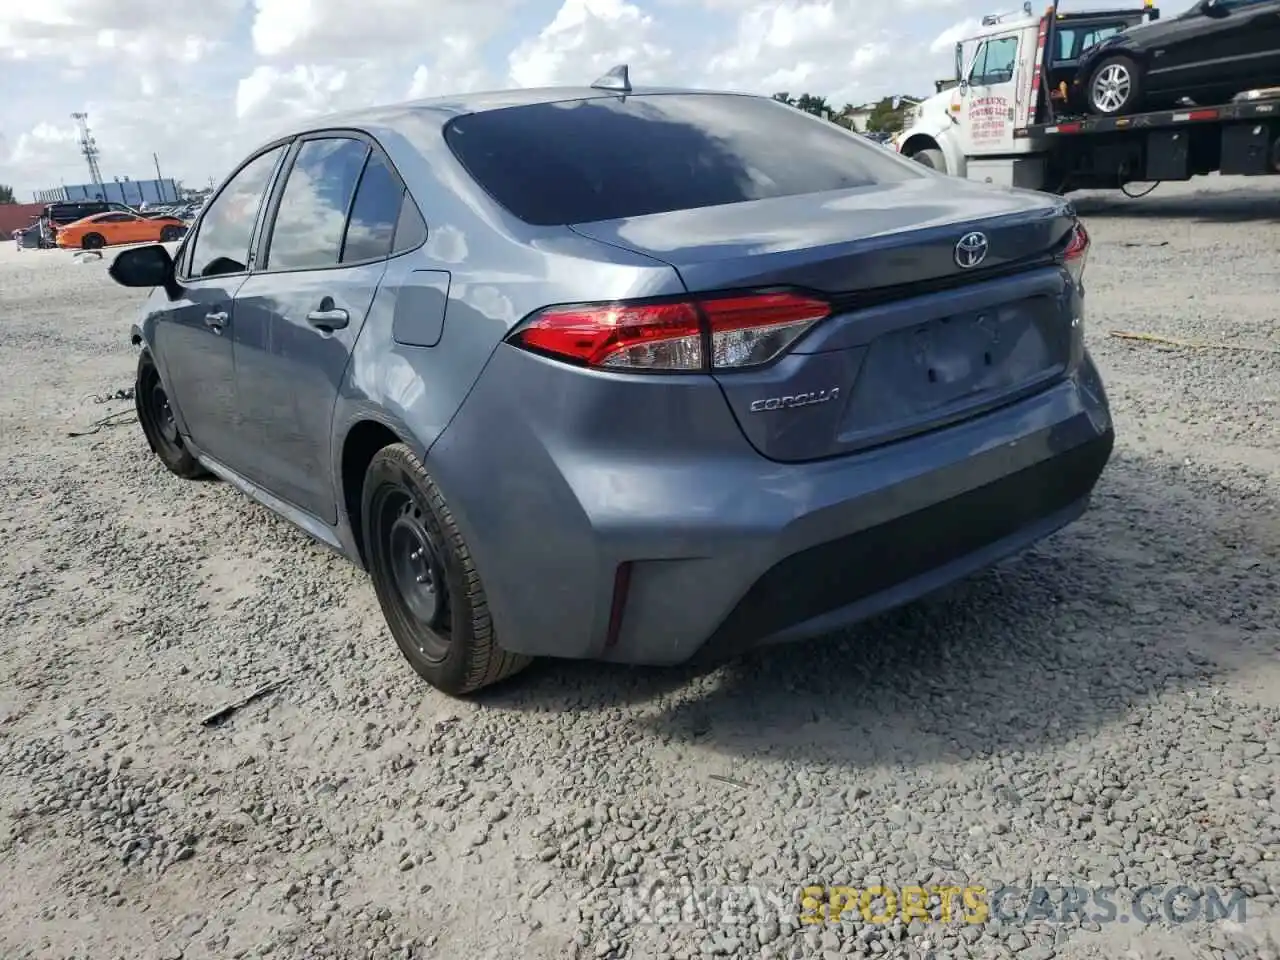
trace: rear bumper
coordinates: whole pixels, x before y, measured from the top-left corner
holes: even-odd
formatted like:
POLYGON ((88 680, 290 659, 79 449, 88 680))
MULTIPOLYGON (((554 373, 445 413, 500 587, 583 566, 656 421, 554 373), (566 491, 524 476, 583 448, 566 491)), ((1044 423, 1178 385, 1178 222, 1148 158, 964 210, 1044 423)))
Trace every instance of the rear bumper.
MULTIPOLYGON (((716 408, 693 395, 704 387, 696 378, 663 386, 657 423, 671 422, 670 443, 632 451, 625 440, 644 424, 653 433, 655 411, 634 395, 627 404, 602 404, 589 422, 564 416, 585 408, 563 395, 556 410, 569 422, 540 421, 538 396, 563 394, 564 377, 555 375, 539 388, 536 365, 552 363, 500 347, 482 378, 523 386, 500 393, 477 389, 427 459, 466 537, 486 589, 500 645, 533 655, 661 664, 730 654, 757 644, 815 636, 916 598, 1033 544, 1081 515, 1113 448, 1114 436, 1105 393, 1088 357, 1072 377, 1031 398, 941 430, 829 461, 779 465, 751 450, 722 400, 716 408), (620 630, 609 632, 618 564, 630 567, 620 630)), ((603 374, 593 388, 635 390, 603 374)))

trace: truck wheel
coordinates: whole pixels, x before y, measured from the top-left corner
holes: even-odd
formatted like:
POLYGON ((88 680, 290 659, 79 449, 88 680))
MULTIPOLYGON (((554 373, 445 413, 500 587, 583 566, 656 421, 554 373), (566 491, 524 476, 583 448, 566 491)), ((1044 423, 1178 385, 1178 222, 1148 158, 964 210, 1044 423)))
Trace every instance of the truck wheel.
POLYGON ((925 166, 943 173, 947 172, 945 156, 941 150, 936 148, 926 148, 917 151, 911 155, 912 159, 925 166))
POLYGON ((1115 116, 1133 112, 1140 102, 1142 93, 1142 79, 1138 65, 1127 56, 1118 55, 1104 59, 1090 77, 1088 91, 1088 102, 1091 113, 1104 116, 1115 116))

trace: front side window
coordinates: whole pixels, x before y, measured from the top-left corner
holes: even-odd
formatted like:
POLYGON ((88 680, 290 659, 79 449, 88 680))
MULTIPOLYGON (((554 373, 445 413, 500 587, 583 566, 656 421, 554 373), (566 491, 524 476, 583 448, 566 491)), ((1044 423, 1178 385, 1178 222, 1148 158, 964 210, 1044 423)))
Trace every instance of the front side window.
POLYGON ((260 155, 243 167, 210 204, 199 226, 190 261, 191 277, 201 277, 246 272, 255 223, 267 188, 285 147, 279 146, 260 155))
POLYGON ((1013 79, 1019 40, 1014 36, 987 41, 977 55, 970 81, 973 86, 988 86, 1009 82, 1013 79))
POLYGON ((348 210, 369 149, 364 141, 348 138, 326 138, 306 141, 298 152, 282 193, 269 242, 265 267, 269 270, 319 269, 340 263, 348 210))

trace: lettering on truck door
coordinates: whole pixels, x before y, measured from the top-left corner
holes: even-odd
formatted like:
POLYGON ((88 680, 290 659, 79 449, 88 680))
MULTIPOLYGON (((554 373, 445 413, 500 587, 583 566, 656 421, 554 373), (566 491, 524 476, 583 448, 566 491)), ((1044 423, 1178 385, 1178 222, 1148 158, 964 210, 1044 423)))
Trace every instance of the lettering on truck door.
POLYGON ((966 84, 961 95, 960 118, 966 155, 976 157, 1014 153, 1013 131, 1016 125, 1016 105, 1020 97, 1018 89, 1019 72, 1020 32, 988 38, 979 45, 971 62, 966 84))

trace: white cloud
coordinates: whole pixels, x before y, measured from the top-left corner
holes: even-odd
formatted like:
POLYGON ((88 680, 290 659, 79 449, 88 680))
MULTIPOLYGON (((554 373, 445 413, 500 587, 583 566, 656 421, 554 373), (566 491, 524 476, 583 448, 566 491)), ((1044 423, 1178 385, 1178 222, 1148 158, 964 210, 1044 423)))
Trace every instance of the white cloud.
POLYGON ((509 75, 513 85, 529 87, 565 84, 586 86, 617 63, 625 62, 649 75, 656 75, 670 57, 670 49, 657 41, 654 18, 626 0, 565 0, 554 18, 535 36, 520 43, 508 56, 509 75))
MULTIPOLYGON (((619 62, 629 63, 635 83, 818 94, 835 106, 895 93, 927 94, 950 69, 952 39, 974 26, 981 14, 1017 6, 986 0, 373 0, 0 0, 0 90, 21 92, 0 98, 0 179, 21 193, 86 179, 69 113, 86 109, 101 149, 103 173, 144 179, 154 173, 153 152, 159 155, 165 174, 197 184, 222 177, 253 143, 300 116, 368 104, 512 85, 587 84, 619 62)), ((1168 0, 1161 8, 1168 17, 1191 0, 1168 0)))
POLYGON ((465 33, 456 33, 443 36, 440 40, 436 57, 432 67, 420 62, 414 69, 405 98, 414 99, 475 91, 489 85, 491 78, 481 59, 475 38, 465 33))
POLYGON ((230 31, 244 0, 113 0, 107 4, 96 0, 43 0, 28 2, 9 0, 0 4, 0 60, 7 58, 29 60, 54 56, 73 63, 120 63, 121 58, 187 62, 197 60, 230 31))
POLYGON ((286 70, 270 65, 259 65, 252 73, 240 80, 236 90, 235 112, 238 119, 252 121, 272 119, 284 123, 293 119, 328 111, 339 105, 348 79, 347 70, 331 66, 300 64, 286 70))
POLYGON ((973 36, 976 30, 980 28, 980 21, 974 17, 955 24, 940 33, 929 45, 930 51, 936 53, 954 50, 955 44, 965 38, 973 36))
POLYGON ((428 4, 418 0, 252 0, 256 12, 251 33, 255 52, 266 57, 291 57, 310 61, 357 56, 368 58, 394 56, 435 50, 441 37, 462 32, 482 39, 501 29, 511 11, 521 0, 432 0, 428 4))

